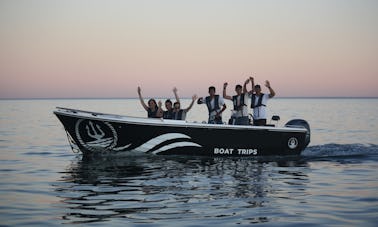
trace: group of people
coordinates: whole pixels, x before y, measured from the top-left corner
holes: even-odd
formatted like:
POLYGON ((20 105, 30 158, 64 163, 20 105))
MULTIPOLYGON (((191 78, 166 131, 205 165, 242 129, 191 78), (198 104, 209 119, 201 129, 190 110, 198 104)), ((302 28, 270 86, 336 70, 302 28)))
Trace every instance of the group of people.
POLYGON ((140 101, 142 105, 147 112, 148 116, 148 118, 160 118, 176 120, 185 120, 187 112, 191 109, 197 97, 195 94, 194 97, 193 95, 191 104, 185 109, 181 109, 181 106, 179 98, 177 94, 177 88, 174 88, 173 90, 176 100, 177 101, 172 104, 172 100, 168 99, 165 101, 165 105, 166 111, 163 111, 162 107, 162 103, 160 100, 157 104, 155 99, 149 99, 148 104, 148 105, 144 103, 144 100, 141 94, 141 89, 142 88, 138 87, 138 93, 140 101))
POLYGON ((149 118, 160 118, 178 120, 185 120, 187 112, 191 109, 196 99, 198 104, 206 104, 208 111, 208 124, 223 124, 222 118, 222 114, 227 107, 223 99, 231 100, 233 104, 233 108, 231 118, 229 122, 230 124, 239 125, 250 125, 247 102, 250 98, 250 106, 253 110, 253 125, 260 126, 265 126, 267 117, 266 108, 268 100, 269 99, 274 97, 276 93, 272 88, 269 81, 264 82, 269 91, 269 94, 264 94, 259 84, 255 85, 253 77, 249 77, 245 82, 243 88, 240 84, 236 85, 235 90, 236 94, 232 96, 227 95, 227 90, 228 82, 224 83, 223 88, 223 96, 217 95, 216 90, 214 86, 210 86, 208 90, 210 96, 204 97, 206 98, 200 97, 197 101, 197 96, 193 95, 191 104, 185 109, 181 109, 180 101, 175 87, 173 90, 176 100, 172 107, 172 102, 169 98, 165 102, 165 111, 163 110, 161 100, 157 104, 154 99, 150 99, 147 105, 145 104, 141 94, 141 88, 138 86, 138 94, 142 105, 147 112, 149 118), (252 89, 249 92, 246 85, 251 82, 252 89))

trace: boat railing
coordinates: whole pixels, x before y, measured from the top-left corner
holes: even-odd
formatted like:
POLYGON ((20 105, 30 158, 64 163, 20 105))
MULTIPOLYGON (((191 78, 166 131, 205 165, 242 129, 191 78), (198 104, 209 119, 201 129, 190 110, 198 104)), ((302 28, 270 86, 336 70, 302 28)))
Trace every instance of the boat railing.
POLYGON ((124 116, 115 114, 111 114, 98 112, 88 111, 75 109, 62 107, 56 107, 56 109, 61 110, 68 112, 70 112, 76 114, 82 113, 84 114, 88 114, 94 116, 109 116, 119 118, 125 117, 124 116))

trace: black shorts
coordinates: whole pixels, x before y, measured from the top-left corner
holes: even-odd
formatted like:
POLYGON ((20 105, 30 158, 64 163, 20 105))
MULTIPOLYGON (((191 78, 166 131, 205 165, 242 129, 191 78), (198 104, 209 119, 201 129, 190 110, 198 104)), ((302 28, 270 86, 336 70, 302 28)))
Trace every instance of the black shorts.
POLYGON ((208 122, 208 124, 223 124, 222 117, 220 116, 216 116, 214 117, 209 117, 208 122))
POLYGON ((242 116, 244 117, 231 117, 229 120, 229 124, 234 125, 250 125, 249 118, 246 116, 242 116))
POLYGON ((265 126, 266 124, 266 119, 257 119, 255 120, 254 118, 253 123, 253 125, 256 126, 265 126))

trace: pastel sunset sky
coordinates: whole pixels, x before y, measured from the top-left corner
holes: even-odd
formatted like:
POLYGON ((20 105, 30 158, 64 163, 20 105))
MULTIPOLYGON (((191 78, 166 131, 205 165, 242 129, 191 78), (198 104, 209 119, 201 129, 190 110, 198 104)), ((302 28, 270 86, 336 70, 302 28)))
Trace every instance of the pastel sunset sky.
POLYGON ((372 0, 226 0, 137 0, 133 1, 121 0, 0 0, 0 98, 26 98, 137 97, 137 86, 141 86, 144 97, 172 97, 172 87, 177 86, 180 96, 188 97, 193 94, 206 95, 208 86, 214 85, 220 94, 222 85, 226 80, 230 85, 228 91, 231 95, 235 85, 244 83, 250 73, 254 73, 256 82, 262 84, 268 79, 279 97, 337 96, 378 97, 378 0, 372 0))

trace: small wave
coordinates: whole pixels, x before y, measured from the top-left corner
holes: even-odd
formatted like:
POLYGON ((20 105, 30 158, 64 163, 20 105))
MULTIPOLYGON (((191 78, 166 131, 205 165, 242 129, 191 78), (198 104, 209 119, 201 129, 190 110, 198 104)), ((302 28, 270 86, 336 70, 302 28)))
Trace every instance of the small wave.
POLYGON ((24 153, 24 155, 50 155, 54 153, 51 152, 28 152, 24 153))
POLYGON ((330 143, 332 144, 327 144, 321 145, 311 146, 307 148, 302 152, 302 156, 311 157, 322 157, 345 156, 361 156, 374 155, 378 155, 378 145, 372 144, 338 144, 330 143))

